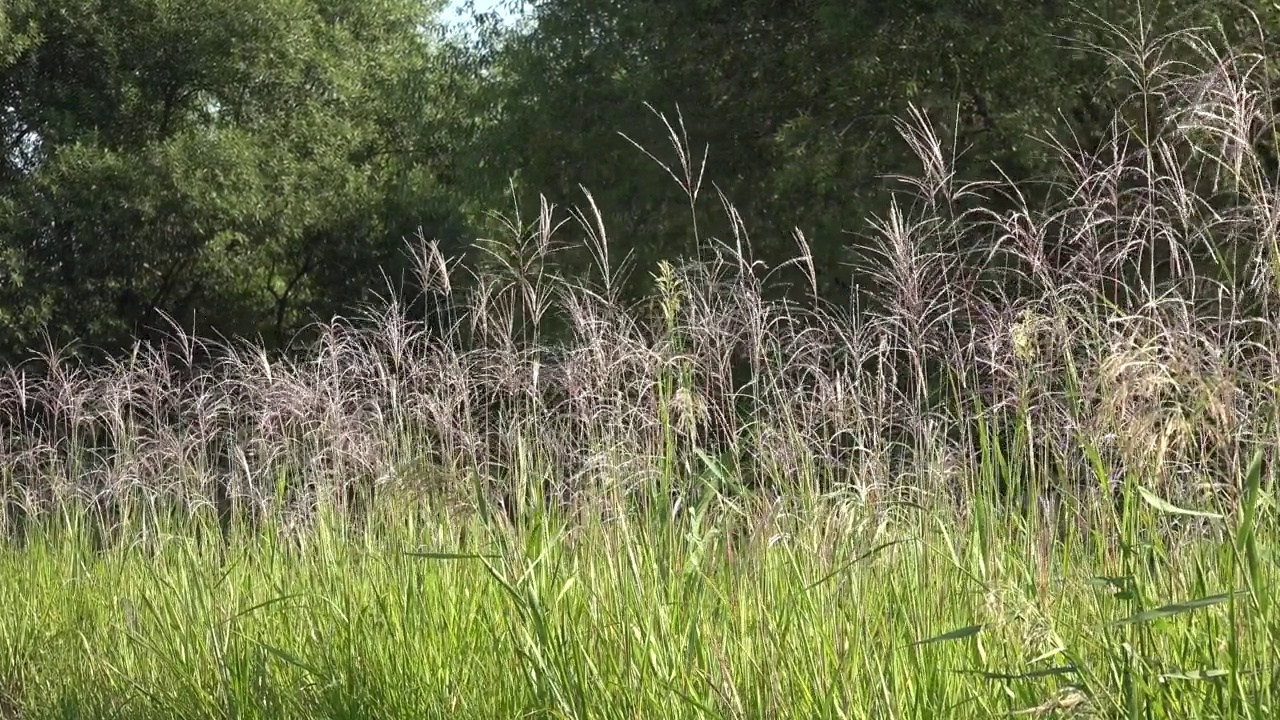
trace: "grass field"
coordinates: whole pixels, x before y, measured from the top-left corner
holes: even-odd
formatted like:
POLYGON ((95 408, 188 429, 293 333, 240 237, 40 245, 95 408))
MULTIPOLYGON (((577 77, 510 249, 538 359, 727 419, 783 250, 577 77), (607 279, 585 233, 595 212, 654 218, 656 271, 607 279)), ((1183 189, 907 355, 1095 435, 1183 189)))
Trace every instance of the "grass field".
POLYGON ((1129 537, 1069 534, 1054 542, 1036 523, 910 507, 887 507, 875 514, 853 503, 759 507, 744 513, 715 501, 663 525, 597 517, 500 532, 439 517, 401 517, 352 534, 318 529, 304 543, 284 545, 273 535, 242 539, 226 555, 198 546, 187 532, 157 536, 150 548, 126 547, 101 553, 61 537, 0 555, 1 703, 5 717, 363 718, 378 717, 806 717, 988 718, 1013 714, 1109 717, 1274 717, 1277 672, 1274 534, 1270 528, 1222 534, 1160 532, 1154 509, 1138 510, 1129 537))
MULTIPOLYGON (((1280 677, 1276 496, 1280 423, 1280 206, 1273 169, 1256 149, 1257 113, 1274 99, 1257 55, 1187 37, 1135 40, 1133 73, 1148 94, 1117 110, 1115 136, 1088 153, 1051 140, 1064 166, 1040 204, 1011 186, 961 183, 946 169, 951 152, 921 113, 901 126, 925 170, 851 253, 873 286, 850 309, 821 301, 812 254, 797 237, 799 291, 774 292, 730 213, 731 242, 699 237, 705 257, 658 266, 647 302, 627 304, 618 293, 619 250, 596 223, 583 227, 596 275, 567 278, 554 271, 555 209, 478 250, 491 254, 483 272, 449 262, 430 242, 414 247, 425 297, 400 299, 322 328, 314 348, 285 360, 249 344, 215 344, 184 336, 111 363, 85 367, 53 351, 0 377, 0 702, 0 718, 989 718, 994 717, 1275 718, 1280 677), (1154 61, 1176 43, 1201 54, 1203 65, 1154 61), (448 309, 443 334, 421 321, 422 309, 448 309)), ((701 158, 672 127, 677 158, 701 158)), ((701 178, 702 168, 684 166, 672 177, 701 178)))

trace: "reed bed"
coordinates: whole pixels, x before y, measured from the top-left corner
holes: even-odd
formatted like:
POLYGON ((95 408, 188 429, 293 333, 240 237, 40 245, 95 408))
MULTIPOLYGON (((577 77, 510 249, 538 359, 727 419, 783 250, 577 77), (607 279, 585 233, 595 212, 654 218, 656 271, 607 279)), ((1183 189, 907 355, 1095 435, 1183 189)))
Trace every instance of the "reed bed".
MULTIPOLYGON (((865 285, 845 305, 829 303, 802 233, 793 263, 764 268, 726 198, 727 232, 698 238, 699 256, 652 267, 648 295, 627 299, 629 265, 590 202, 565 214, 545 201, 537 218, 509 217, 507 237, 477 242, 480 263, 459 264, 426 240, 413 243, 420 291, 325 324, 305 352, 278 358, 252 344, 185 337, 91 366, 54 347, 0 377, 0 478, 8 543, 0 558, 0 717, 756 717, 909 718, 1006 716, 1273 717, 1277 706, 1275 492, 1280 331, 1280 205, 1263 140, 1277 127, 1262 49, 1190 33, 1126 39, 1135 59, 1116 62, 1143 90, 1117 111, 1112 136, 1088 148, 1046 136, 1062 168, 1037 189, 955 178, 948 145, 926 115, 912 109, 899 127, 923 168, 850 249, 865 285), (555 261, 572 236, 595 272, 568 276, 555 261)), ((671 173, 696 208, 706 201, 698 152, 676 121, 660 116, 672 133, 671 173)))

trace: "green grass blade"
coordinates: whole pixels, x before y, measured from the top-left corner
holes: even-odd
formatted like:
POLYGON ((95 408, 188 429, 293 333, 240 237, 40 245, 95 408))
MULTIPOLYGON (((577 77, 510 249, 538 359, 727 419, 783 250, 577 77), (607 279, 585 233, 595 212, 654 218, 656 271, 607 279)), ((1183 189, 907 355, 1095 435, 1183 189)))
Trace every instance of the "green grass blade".
POLYGON ((1224 516, 1218 513, 1188 509, 1177 506, 1162 499, 1143 487, 1139 486, 1136 489, 1144 501, 1153 508, 1163 513, 1223 520, 1224 516))
POLYGON ((914 645, 923 645, 958 640, 974 636, 981 632, 985 628, 985 624, 976 624, 964 627, 912 643, 914 645))
POLYGON ((1120 626, 1134 624, 1140 624, 1166 618, 1196 610, 1211 607, 1228 601, 1242 592, 1237 591, 1209 596, 1188 601, 1170 604, 1138 613, 1129 617, 1113 622, 1112 626, 1120 626))

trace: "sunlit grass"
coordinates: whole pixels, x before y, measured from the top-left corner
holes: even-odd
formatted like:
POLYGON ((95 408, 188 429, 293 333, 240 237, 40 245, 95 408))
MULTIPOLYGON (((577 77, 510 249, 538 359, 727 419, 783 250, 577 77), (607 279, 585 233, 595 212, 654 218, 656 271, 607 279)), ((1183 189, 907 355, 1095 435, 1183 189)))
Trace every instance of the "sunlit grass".
MULTIPOLYGON (((276 534, 238 536, 223 553, 216 542, 202 545, 187 531, 101 552, 60 532, 37 535, 26 549, 0 553, 0 697, 7 717, 332 717, 987 718, 1016 713, 1091 713, 1106 717, 1272 717, 1274 702, 1276 613, 1266 599, 1276 585, 1273 526, 1268 518, 1251 530, 1261 558, 1254 578, 1229 534, 1143 533, 1113 551, 1101 533, 1050 540, 1027 519, 901 506, 872 510, 838 500, 758 508, 746 522, 722 501, 709 501, 668 522, 603 517, 533 521, 519 531, 442 516, 399 516, 352 533, 324 523, 303 542, 286 543, 276 534)), ((1155 528, 1154 508, 1142 518, 1155 528)))

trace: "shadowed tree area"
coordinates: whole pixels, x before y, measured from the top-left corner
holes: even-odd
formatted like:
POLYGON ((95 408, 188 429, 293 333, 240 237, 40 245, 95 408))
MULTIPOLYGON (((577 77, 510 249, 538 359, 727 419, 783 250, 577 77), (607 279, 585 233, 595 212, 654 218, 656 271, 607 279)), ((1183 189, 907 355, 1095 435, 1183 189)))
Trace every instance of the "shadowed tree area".
MULTIPOLYGON (((1064 146, 1087 165, 1130 150, 1161 130, 1124 100, 1173 90, 1144 85, 1161 67, 1133 69, 1113 61, 1126 36, 1162 51, 1150 63, 1178 63, 1195 49, 1180 46, 1177 32, 1197 27, 1235 47, 1262 47, 1276 39, 1275 14, 1258 2, 1166 2, 1145 12, 1139 3, 973 0, 898 3, 772 0, 672 2, 559 0, 507 4, 516 22, 499 22, 500 12, 478 13, 468 33, 442 30, 443 3, 423 0, 124 0, 19 0, 6 5, 0 24, 0 354, 14 360, 52 340, 118 355, 177 326, 200 335, 248 336, 281 350, 314 320, 326 321, 398 288, 410 276, 403 244, 419 235, 460 253, 476 238, 520 237, 537 223, 542 197, 606 222, 615 254, 645 268, 664 258, 709 256, 719 241, 736 246, 745 239, 766 269, 795 256, 799 232, 819 277, 783 267, 784 277, 844 305, 855 287, 873 286, 880 261, 864 240, 904 177, 921 171, 918 148, 898 131, 898 119, 913 113, 928 121, 948 157, 926 158, 925 174, 947 167, 926 195, 948 205, 940 218, 1051 201, 1073 171, 1060 163, 1064 146), (1021 200, 957 192, 964 184, 1008 179, 1021 190, 1021 200)), ((544 254, 570 274, 588 273, 595 261, 587 247, 563 232, 566 242, 544 254)), ((1260 108, 1245 141, 1267 143, 1270 108, 1260 108)), ((634 272, 621 289, 638 298, 651 278, 634 272)), ((1172 259, 1151 256, 1143 278, 1157 276, 1172 259)), ((1065 240, 1046 255, 1066 264, 1074 251, 1065 240)))
MULTIPOLYGON (((1152 88, 1114 62, 1115 28, 1134 30, 1139 41, 1192 27, 1217 26, 1238 37, 1249 33, 1248 7, 1224 3, 1165 3, 1145 16, 1137 3, 956 1, 895 3, 761 0, 692 3, 550 0, 534 3, 530 27, 495 49, 501 95, 513 98, 481 146, 518 175, 526 204, 543 192, 561 203, 583 203, 580 184, 589 190, 618 237, 645 259, 695 254, 710 236, 733 236, 719 193, 733 203, 761 258, 772 265, 794 255, 793 231, 802 230, 826 275, 823 289, 838 300, 860 279, 835 263, 858 259, 857 246, 873 215, 885 213, 895 177, 920 170, 916 154, 895 129, 910 106, 929 119, 952 157, 940 158, 955 174, 937 180, 949 186, 984 180, 1040 181, 1022 188, 1034 206, 1051 194, 1059 154, 1045 143, 1051 136, 1101 160, 1113 121, 1130 126, 1135 139, 1155 134, 1148 119, 1113 115, 1124 99, 1152 88), (695 233, 685 194, 659 164, 667 162, 683 185, 684 174, 664 128, 641 102, 673 118, 682 114, 694 179, 706 158, 695 233), (628 139, 654 154, 649 158, 628 139)), ((971 198, 951 209, 959 214, 979 204, 971 198)), ((1177 49, 1159 62, 1177 60, 1177 49)))

